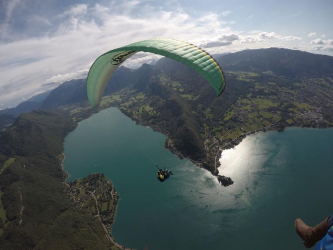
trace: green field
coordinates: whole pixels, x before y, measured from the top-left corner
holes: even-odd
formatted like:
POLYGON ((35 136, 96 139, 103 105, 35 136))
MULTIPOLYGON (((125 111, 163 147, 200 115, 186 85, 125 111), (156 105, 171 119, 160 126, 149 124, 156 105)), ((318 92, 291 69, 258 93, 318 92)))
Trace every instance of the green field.
POLYGON ((268 112, 264 111, 260 111, 259 114, 263 116, 265 118, 271 118, 272 116, 272 114, 268 112))
POLYGON ((201 96, 199 95, 185 94, 181 94, 180 96, 188 99, 189 100, 196 100, 201 96))
POLYGON ((265 109, 271 107, 277 107, 279 103, 274 103, 272 100, 268 99, 255 98, 251 98, 251 99, 259 109, 265 109))
POLYGON ((108 206, 108 202, 104 202, 103 201, 102 206, 101 212, 103 212, 107 210, 108 206))
POLYGON ((300 109, 305 110, 307 110, 308 111, 313 109, 314 108, 310 105, 306 103, 293 102, 295 103, 292 103, 300 109))
POLYGON ((113 94, 115 95, 111 95, 103 97, 100 103, 101 108, 102 107, 115 102, 120 102, 122 100, 120 96, 121 95, 113 94))

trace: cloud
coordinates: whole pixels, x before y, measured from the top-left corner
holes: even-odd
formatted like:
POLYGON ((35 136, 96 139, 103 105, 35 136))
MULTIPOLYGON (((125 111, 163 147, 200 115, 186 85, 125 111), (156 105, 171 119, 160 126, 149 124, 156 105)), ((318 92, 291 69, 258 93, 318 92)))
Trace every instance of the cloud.
POLYGON ((331 39, 329 40, 325 40, 325 44, 330 45, 332 45, 333 47, 333 40, 331 39))
MULTIPOLYGON (((240 35, 239 38, 240 43, 254 43, 252 44, 261 43, 267 43, 268 40, 274 40, 272 41, 280 40, 281 42, 284 41, 298 41, 303 39, 301 37, 293 36, 281 36, 279 35, 274 32, 265 32, 257 30, 254 30, 249 32, 252 35, 240 35)), ((279 42, 278 46, 280 47, 282 46, 279 42)), ((276 46, 277 42, 276 44, 273 44, 273 46, 277 47, 276 46)), ((271 45, 267 45, 269 46, 264 46, 266 47, 270 47, 271 45)), ((284 45, 283 45, 285 47, 289 47, 284 45)))
POLYGON ((8 28, 10 20, 11 20, 14 9, 20 4, 20 0, 10 0, 7 5, 6 12, 6 16, 4 21, 1 25, 0 23, 0 41, 7 37, 8 28))
POLYGON ((313 32, 311 33, 309 33, 308 36, 311 37, 315 36, 317 34, 313 32))
POLYGON ((311 44, 324 44, 324 41, 322 39, 318 38, 318 39, 313 40, 312 39, 311 44))
POLYGON ((277 48, 285 48, 285 46, 280 43, 275 43, 270 47, 277 48))
POLYGON ((320 45, 325 45, 323 44, 328 45, 333 45, 333 41, 332 39, 324 40, 323 40, 320 38, 314 40, 313 41, 312 39, 311 44, 320 45))
POLYGON ((50 83, 60 83, 73 79, 81 79, 86 78, 89 71, 90 66, 87 67, 87 68, 73 72, 64 74, 60 74, 50 77, 52 78, 47 79, 43 85, 44 86, 50 85, 50 83))
POLYGON ((162 56, 150 53, 140 52, 138 52, 130 58, 130 60, 125 61, 123 64, 124 67, 126 67, 134 69, 139 68, 142 64, 146 63, 149 64, 153 64, 157 62, 162 56))
POLYGON ((320 38, 317 39, 313 40, 312 40, 310 44, 314 45, 312 49, 315 51, 329 52, 333 52, 333 40, 331 39, 324 40, 320 38))
POLYGON ((262 41, 262 39, 260 39, 256 36, 249 35, 247 36, 242 36, 240 40, 242 44, 243 43, 256 43, 262 41))
POLYGON ((333 52, 333 46, 327 46, 322 49, 325 51, 333 52))
POLYGON ((276 39, 279 37, 273 32, 264 32, 256 31, 252 31, 249 33, 255 34, 257 35, 246 35, 240 36, 240 42, 243 43, 257 43, 262 42, 268 39, 276 39))
POLYGON ((76 4, 78 5, 74 5, 69 8, 70 9, 66 11, 62 14, 59 16, 66 16, 64 15, 75 16, 83 15, 87 14, 88 9, 88 5, 86 4, 76 4))
POLYGON ((249 21, 249 20, 253 19, 254 15, 251 15, 247 17, 245 21, 249 21))
POLYGON ((207 48, 217 47, 222 46, 226 46, 232 44, 232 42, 228 41, 210 41, 212 42, 207 42, 207 43, 200 46, 200 47, 207 48))
POLYGON ((316 46, 312 49, 315 51, 322 51, 333 52, 333 46, 316 46))
POLYGON ((43 25, 50 26, 53 24, 47 19, 39 16, 34 15, 29 17, 28 16, 27 21, 32 23, 32 25, 39 26, 43 25))
POLYGON ((228 34, 220 36, 219 35, 216 39, 212 40, 209 41, 208 39, 200 44, 199 46, 205 48, 209 48, 223 46, 231 45, 234 41, 238 41, 240 39, 238 34, 234 33, 230 34, 228 34))
POLYGON ((267 33, 269 32, 263 32, 258 35, 259 38, 264 40, 265 39, 270 39, 277 38, 276 34, 273 32, 267 33))
POLYGON ((227 16, 232 12, 230 11, 224 11, 224 13, 223 11, 221 15, 225 17, 227 16))
POLYGON ((281 37, 282 40, 302 40, 302 38, 294 36, 284 36, 286 37, 281 37))

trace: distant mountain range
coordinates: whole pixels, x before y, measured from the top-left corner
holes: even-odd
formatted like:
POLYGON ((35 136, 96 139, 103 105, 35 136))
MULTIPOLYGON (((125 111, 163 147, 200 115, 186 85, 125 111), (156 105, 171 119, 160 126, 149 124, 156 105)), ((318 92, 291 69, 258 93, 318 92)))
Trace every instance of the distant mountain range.
POLYGON ((293 77, 302 76, 321 76, 326 75, 333 76, 333 57, 309 53, 296 50, 292 50, 279 48, 270 48, 268 49, 246 50, 230 54, 223 55, 216 58, 219 63, 224 70, 237 71, 260 72, 270 71, 279 76, 293 77))
MULTIPOLYGON (((265 72, 280 77, 288 77, 292 78, 305 77, 319 77, 323 75, 333 77, 333 57, 292 50, 275 48, 268 49, 246 50, 234 53, 219 55, 215 55, 216 59, 224 71, 241 71, 259 73, 265 72)), ((163 73, 171 76, 172 80, 179 80, 194 83, 187 88, 199 87, 201 93, 201 101, 205 102, 211 98, 213 92, 210 91, 206 92, 202 88, 207 89, 207 87, 199 75, 194 74, 193 70, 181 64, 166 58, 162 58, 153 66, 145 64, 138 69, 134 70, 122 67, 117 70, 106 89, 105 94, 106 96, 128 86, 135 86, 135 88, 143 90, 151 79, 152 75, 163 73)), ((36 109, 48 110, 60 107, 66 105, 70 105, 87 101, 85 83, 86 79, 75 79, 62 84, 54 90, 37 95, 23 102, 14 108, 5 109, 0 111, 0 129, 10 125, 20 114, 29 112, 36 109)), ((151 90, 156 92, 158 87, 154 86, 151 90)), ((232 91, 242 91, 239 88, 232 91)))

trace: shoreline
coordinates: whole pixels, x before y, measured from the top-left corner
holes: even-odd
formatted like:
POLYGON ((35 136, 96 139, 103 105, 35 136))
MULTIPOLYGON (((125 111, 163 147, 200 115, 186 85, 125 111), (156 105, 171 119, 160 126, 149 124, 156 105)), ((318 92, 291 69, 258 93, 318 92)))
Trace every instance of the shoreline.
MULTIPOLYGON (((91 109, 86 105, 83 112, 76 112, 73 117, 77 118, 76 123, 88 118, 95 114, 100 112, 109 108, 117 108, 120 112, 133 121, 138 125, 151 128, 153 131, 161 133, 166 136, 164 147, 179 158, 189 160, 199 168, 203 168, 208 171, 214 176, 219 177, 218 169, 220 166, 220 162, 215 159, 221 158, 223 150, 234 147, 240 143, 248 135, 259 132, 274 131, 283 132, 286 128, 291 127, 306 128, 325 129, 332 128, 333 124, 331 124, 325 120, 325 123, 319 123, 314 120, 305 119, 300 122, 290 124, 285 120, 281 120, 260 128, 256 130, 244 133, 233 139, 229 138, 227 143, 223 142, 223 138, 236 128, 227 131, 227 132, 219 138, 212 134, 208 135, 204 140, 205 154, 205 158, 198 160, 193 160, 190 155, 186 157, 178 150, 169 143, 173 141, 169 132, 165 130, 161 124, 151 124, 143 119, 132 114, 132 113, 121 107, 122 101, 116 101, 114 102, 110 102, 103 106, 99 106, 95 109, 91 109), (211 142, 215 142, 208 147, 206 147, 206 141, 211 142), (311 123, 303 123, 306 120, 311 123), (78 117, 79 113, 82 115, 78 117)), ((305 114, 293 114, 293 118, 301 116, 301 118, 305 114)), ((110 94, 109 97, 114 94, 110 94)))
MULTIPOLYGON (((135 249, 127 248, 117 243, 112 234, 112 227, 115 221, 118 208, 119 196, 115 189, 113 188, 110 194, 111 194, 112 200, 115 201, 113 204, 115 207, 114 212, 110 214, 112 214, 111 218, 112 222, 110 224, 106 223, 103 223, 99 214, 99 210, 97 216, 106 234, 106 238, 110 241, 117 247, 120 249, 130 250, 134 250, 135 249), (107 229, 110 228, 110 230, 107 229)), ((63 173, 64 178, 63 180, 63 184, 67 189, 71 191, 71 186, 70 186, 68 181, 67 180, 69 176, 69 174, 64 168, 64 161, 66 157, 65 153, 61 153, 60 157, 62 158, 60 163, 61 169, 63 173)), ((98 205, 97 200, 95 196, 92 192, 89 192, 95 201, 97 210, 98 210, 98 205)), ((69 198, 73 200, 76 203, 76 202, 75 198, 68 194, 69 198)), ((113 183, 109 180, 105 177, 107 181, 113 183)), ((78 178, 80 179, 78 179, 72 181, 76 181, 83 178, 78 178)), ((75 208, 76 204, 72 204, 75 208)))
POLYGON ((221 166, 219 160, 217 162, 216 159, 220 159, 222 154, 223 150, 233 148, 239 144, 249 135, 261 132, 275 131, 279 132, 283 132, 287 128, 293 128, 291 127, 299 128, 328 129, 333 128, 333 124, 331 127, 327 125, 322 127, 306 126, 297 126, 293 125, 289 126, 284 126, 287 124, 276 124, 278 123, 271 124, 258 130, 253 131, 242 134, 226 144, 222 144, 223 137, 222 135, 222 139, 216 138, 217 142, 214 148, 218 147, 217 153, 214 153, 214 167, 215 165, 214 171, 210 169, 204 167, 204 162, 199 162, 194 160, 189 157, 185 157, 180 151, 170 146, 167 146, 172 140, 169 132, 160 127, 156 125, 149 124, 145 121, 132 116, 124 110, 122 110, 120 106, 115 106, 111 105, 111 106, 100 108, 84 119, 87 119, 93 115, 109 108, 116 108, 123 114, 127 117, 134 121, 136 125, 145 126, 143 127, 148 127, 154 131, 160 133, 165 134, 166 138, 164 145, 164 147, 172 153, 176 155, 180 159, 186 159, 191 161, 195 165, 200 168, 203 168, 209 172, 218 179, 220 177, 227 177, 225 176, 221 176, 217 171, 220 166, 221 166))
MULTIPOLYGON (((110 106, 99 107, 93 110, 89 110, 88 113, 84 113, 82 117, 76 121, 77 126, 80 121, 81 121, 91 117, 93 115, 110 108, 116 108, 123 114, 127 117, 131 119, 137 125, 148 127, 154 131, 163 134, 167 137, 163 146, 172 153, 176 155, 180 159, 186 159, 190 161, 199 168, 203 168, 209 172, 218 179, 222 177, 230 178, 228 177, 219 175, 218 169, 221 165, 219 160, 221 157, 223 150, 233 148, 243 141, 242 140, 246 138, 246 136, 256 133, 261 132, 273 131, 282 132, 287 128, 292 127, 303 128, 328 129, 333 127, 328 124, 322 125, 324 124, 317 124, 317 126, 305 125, 303 124, 299 126, 292 125, 288 127, 288 124, 281 122, 281 124, 275 123, 268 125, 257 130, 241 134, 237 137, 226 143, 223 143, 223 137, 227 135, 231 130, 230 130, 224 135, 219 138, 214 137, 207 138, 208 140, 215 139, 214 144, 209 147, 210 150, 215 149, 217 153, 212 153, 213 158, 207 158, 212 151, 206 151, 206 158, 201 162, 193 160, 189 157, 185 157, 180 151, 171 146, 169 146, 172 141, 170 133, 157 125, 150 124, 146 121, 138 118, 139 117, 132 117, 130 113, 123 109, 116 103, 110 103, 110 106), (206 167, 204 160, 206 159, 212 167, 211 169, 206 167)), ((78 113, 74 114, 78 116, 78 113)))

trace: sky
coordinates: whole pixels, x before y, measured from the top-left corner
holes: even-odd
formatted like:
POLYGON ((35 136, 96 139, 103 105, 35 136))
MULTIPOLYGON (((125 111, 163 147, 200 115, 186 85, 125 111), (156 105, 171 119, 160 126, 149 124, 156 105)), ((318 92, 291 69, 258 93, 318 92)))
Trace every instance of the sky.
MULTIPOLYGON (((136 41, 160 37, 178 39, 193 43, 212 54, 232 53, 240 50, 279 47, 333 56, 333 0, 282 0, 278 1, 260 0, 253 1, 247 0, 158 0, 104 0, 100 1, 82 0, 61 1, 55 0, 0 0, 0 110, 6 108, 15 106, 35 95, 55 88, 65 81, 73 79, 85 78, 93 61, 100 55, 108 51, 136 41)), ((160 57, 151 54, 141 53, 126 61, 125 66, 135 69, 144 63, 152 63, 160 57)))

